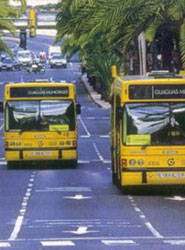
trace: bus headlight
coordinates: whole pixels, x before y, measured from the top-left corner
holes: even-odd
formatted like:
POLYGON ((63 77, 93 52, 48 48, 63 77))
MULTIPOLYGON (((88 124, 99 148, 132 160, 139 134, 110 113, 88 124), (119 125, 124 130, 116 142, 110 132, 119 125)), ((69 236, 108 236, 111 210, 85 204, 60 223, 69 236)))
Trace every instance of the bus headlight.
POLYGON ((129 165, 133 166, 136 165, 136 160, 134 159, 130 159, 129 161, 129 165))
POLYGON ((138 164, 139 166, 143 166, 144 164, 144 160, 143 159, 139 159, 138 162, 138 164))

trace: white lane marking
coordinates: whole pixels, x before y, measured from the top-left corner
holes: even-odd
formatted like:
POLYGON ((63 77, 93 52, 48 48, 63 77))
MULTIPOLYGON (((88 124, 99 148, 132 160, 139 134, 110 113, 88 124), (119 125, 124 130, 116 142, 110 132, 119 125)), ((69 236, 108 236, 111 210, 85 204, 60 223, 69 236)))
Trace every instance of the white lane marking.
POLYGON ((75 231, 61 231, 67 233, 71 233, 79 235, 84 234, 93 233, 100 232, 98 230, 94 230, 88 231, 87 229, 89 228, 86 226, 82 226, 78 227, 79 228, 75 231))
POLYGON ((147 227, 156 238, 163 238, 163 236, 154 228, 150 222, 145 222, 146 227, 147 227))
MULTIPOLYGON (((13 241, 17 239, 18 235, 21 230, 21 229, 23 222, 26 211, 26 210, 28 203, 29 199, 31 195, 32 190, 33 186, 32 187, 32 188, 30 188, 30 184, 33 184, 34 180, 35 179, 30 177, 29 181, 26 191, 25 195, 24 195, 20 210, 19 209, 19 214, 18 216, 14 227, 9 238, 10 241, 13 241), (30 182, 30 180, 31 180, 33 181, 30 182)), ((34 172, 32 172, 32 177, 34 176, 35 178, 36 173, 34 172)))
POLYGON ((0 128, 1 131, 4 127, 4 123, 0 128))
POLYGON ((103 138, 110 138, 110 135, 101 135, 98 137, 103 138))
POLYGON ((91 136, 87 135, 82 135, 79 137, 84 138, 89 138, 91 136))
POLYGON ((98 157, 103 163, 104 161, 104 159, 100 153, 97 147, 96 143, 93 143, 93 146, 98 157))
POLYGON ((143 222, 145 225, 153 235, 156 238, 164 238, 153 226, 148 220, 141 209, 138 206, 135 202, 133 197, 129 195, 128 198, 130 201, 134 209, 138 214, 140 218, 143 222))
POLYGON ((0 161, 0 165, 7 165, 7 162, 5 161, 0 161))
POLYGON ((111 160, 104 160, 103 163, 107 164, 111 164, 111 160))
POLYGON ((91 192, 92 190, 91 188, 87 187, 59 187, 57 188, 47 188, 40 190, 35 190, 35 192, 91 192))
POLYGON ((0 248, 2 248, 11 247, 10 243, 6 242, 0 242, 0 248))
POLYGON ((175 196, 173 197, 169 198, 171 197, 167 198, 164 199, 167 199, 177 201, 184 201, 185 199, 185 198, 184 198, 180 196, 175 196))
POLYGON ((9 239, 10 241, 11 239, 11 241, 16 239, 19 232, 21 228, 24 217, 25 216, 18 216, 13 230, 9 239))
POLYGON ((47 246, 45 247, 52 246, 75 246, 75 244, 71 241, 41 241, 42 246, 47 246))
POLYGON ((83 127, 86 132, 87 136, 90 137, 91 135, 83 121, 81 117, 79 119, 83 127))
POLYGON ((97 110, 97 108, 88 108, 89 112, 91 110, 97 110))
POLYGON ((162 242, 173 245, 185 245, 185 240, 167 240, 162 242))
POLYGON ((103 120, 109 120, 109 117, 85 117, 85 119, 90 120, 96 120, 94 119, 98 120, 96 119, 100 120, 102 119, 103 120))
POLYGON ((137 243, 132 240, 102 240, 101 242, 106 245, 111 246, 119 246, 131 244, 133 245, 133 244, 137 245, 135 244, 137 243))
POLYGON ((80 194, 81 195, 70 196, 66 196, 63 198, 68 199, 72 199, 79 200, 90 199, 93 197, 89 196, 84 196, 80 194))
POLYGON ((84 161, 86 160, 82 161, 84 160, 78 160, 78 164, 89 164, 91 162, 89 161, 84 161))

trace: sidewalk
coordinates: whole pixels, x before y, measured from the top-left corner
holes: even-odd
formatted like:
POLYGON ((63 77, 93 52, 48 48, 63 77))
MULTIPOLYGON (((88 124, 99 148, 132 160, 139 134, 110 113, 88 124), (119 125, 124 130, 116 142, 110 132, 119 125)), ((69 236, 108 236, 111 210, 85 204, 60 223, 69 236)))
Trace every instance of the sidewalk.
POLYGON ((89 83, 87 78, 86 74, 83 74, 81 78, 81 80, 85 87, 90 97, 94 103, 100 107, 105 109, 109 109, 110 108, 110 104, 109 103, 104 101, 105 100, 101 100, 101 95, 97 93, 89 83))

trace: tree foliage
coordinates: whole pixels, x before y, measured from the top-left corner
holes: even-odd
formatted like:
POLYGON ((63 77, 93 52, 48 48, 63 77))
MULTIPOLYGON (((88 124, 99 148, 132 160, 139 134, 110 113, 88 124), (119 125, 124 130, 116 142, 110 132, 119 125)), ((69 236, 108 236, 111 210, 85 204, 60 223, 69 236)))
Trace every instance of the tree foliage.
POLYGON ((19 0, 21 4, 21 8, 18 10, 9 4, 9 0, 1 0, 0 3, 0 50, 4 50, 5 51, 11 55, 11 52, 6 44, 2 39, 4 32, 8 30, 10 33, 15 34, 16 32, 15 26, 11 20, 7 20, 6 18, 15 17, 17 17, 21 15, 26 9, 26 1, 24 0, 19 0))
MULTIPOLYGON (((181 53, 181 58, 185 69, 185 0, 112 0, 62 0, 57 6, 58 10, 57 21, 57 34, 56 41, 67 40, 65 44, 65 51, 72 53, 72 46, 81 53, 88 63, 90 63, 92 68, 95 68, 101 72, 100 68, 97 69, 97 65, 92 66, 92 61, 94 61, 96 65, 98 61, 97 54, 106 62, 100 65, 106 65, 110 58, 113 58, 120 66, 123 61, 123 58, 132 46, 140 33, 145 32, 146 38, 150 41, 154 40, 156 34, 165 28, 174 34, 179 38, 179 42, 181 53), (68 50, 66 44, 72 44, 68 50), (91 60, 87 60, 88 56, 91 60)), ((100 75, 97 71, 98 78, 100 75)))

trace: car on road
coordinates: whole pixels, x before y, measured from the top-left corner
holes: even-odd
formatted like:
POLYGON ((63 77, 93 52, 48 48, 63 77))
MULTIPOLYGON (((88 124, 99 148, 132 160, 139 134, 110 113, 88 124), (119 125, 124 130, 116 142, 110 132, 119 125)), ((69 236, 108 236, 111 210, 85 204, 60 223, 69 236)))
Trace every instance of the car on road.
POLYGON ((60 46, 50 46, 48 50, 48 60, 50 61, 51 58, 55 55, 61 55, 61 50, 60 46))
POLYGON ((51 68, 58 67, 62 67, 66 68, 67 66, 67 60, 65 56, 59 55, 54 55, 50 60, 50 62, 49 60, 50 66, 51 68))
POLYGON ((22 68, 22 63, 14 59, 10 58, 6 57, 8 58, 3 59, 1 62, 1 70, 5 70, 9 71, 12 70, 10 71, 17 70, 21 70, 22 68))
POLYGON ((13 55, 15 58, 18 52, 19 51, 23 51, 24 49, 20 47, 18 45, 14 47, 11 49, 11 50, 13 54, 13 55))
POLYGON ((27 50, 21 50, 17 52, 16 59, 24 65, 22 66, 24 66, 32 62, 33 58, 31 51, 27 50))

